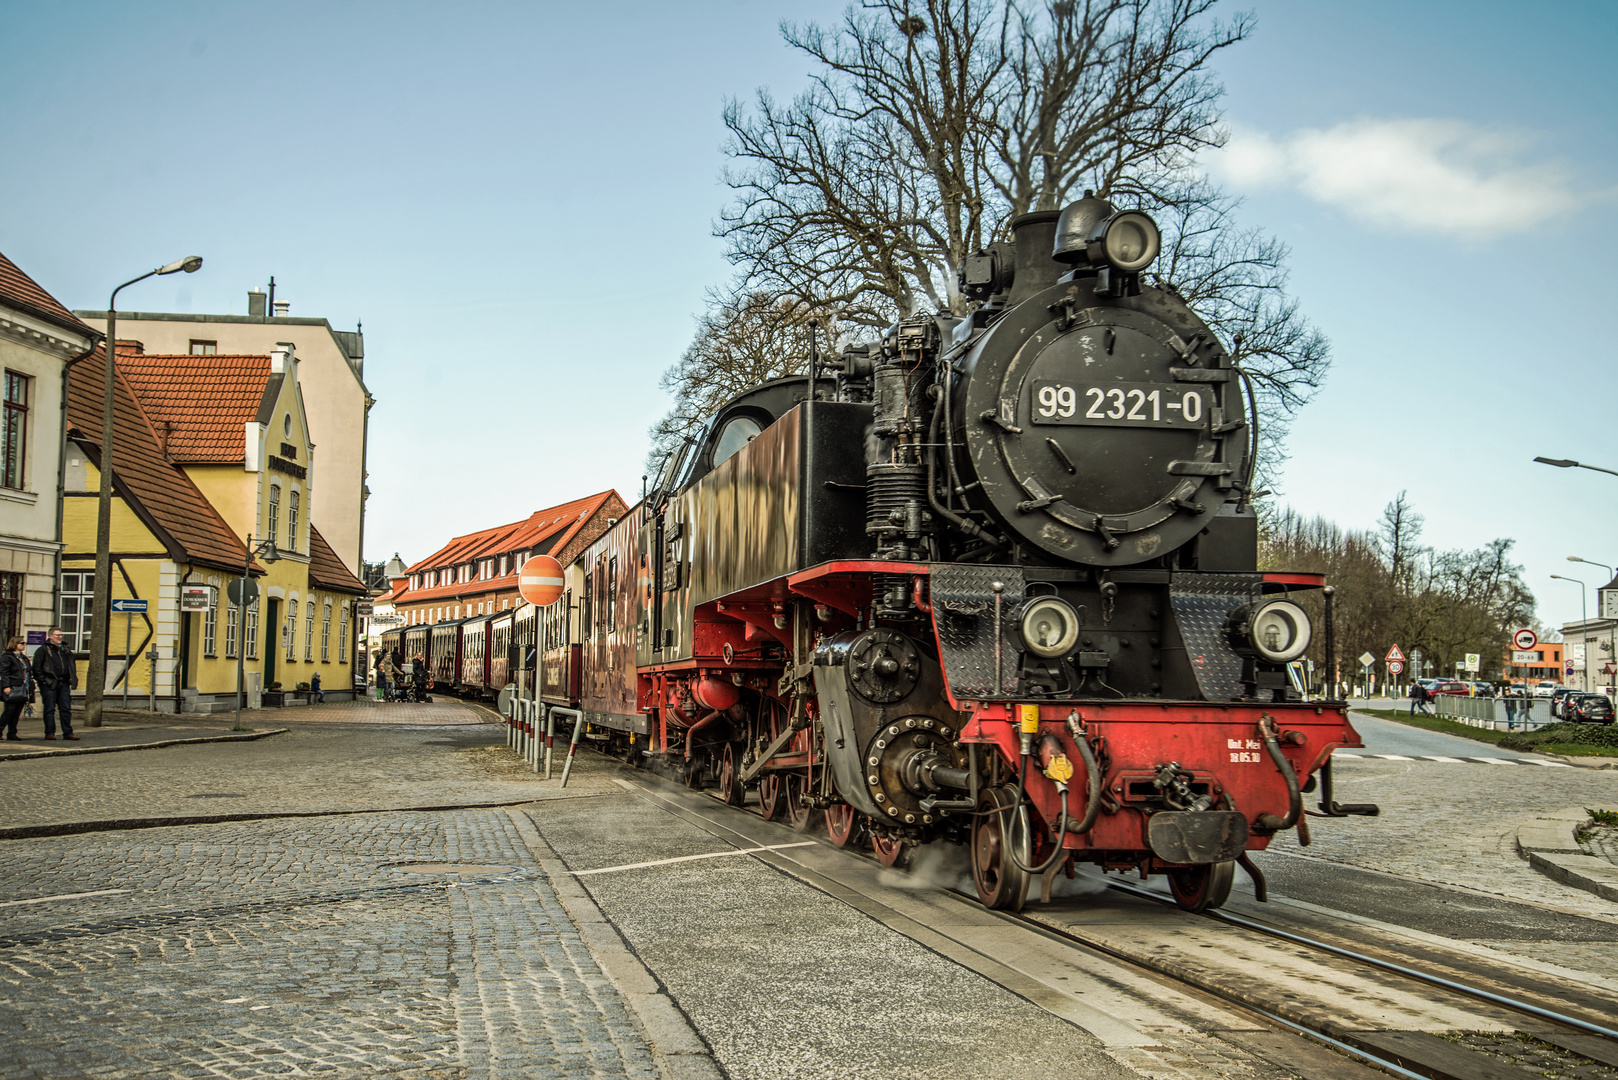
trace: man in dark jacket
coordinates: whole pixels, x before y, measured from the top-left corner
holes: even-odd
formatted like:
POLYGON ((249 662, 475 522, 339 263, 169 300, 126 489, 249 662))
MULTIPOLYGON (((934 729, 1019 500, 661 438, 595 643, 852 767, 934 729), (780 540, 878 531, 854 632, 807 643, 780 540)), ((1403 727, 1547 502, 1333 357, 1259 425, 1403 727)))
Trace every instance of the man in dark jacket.
POLYGON ((71 652, 62 647, 63 632, 57 627, 51 627, 46 642, 35 651, 31 667, 42 699, 45 740, 55 740, 56 714, 60 710, 62 738, 69 741, 78 741, 72 730, 72 690, 77 684, 76 662, 71 652))

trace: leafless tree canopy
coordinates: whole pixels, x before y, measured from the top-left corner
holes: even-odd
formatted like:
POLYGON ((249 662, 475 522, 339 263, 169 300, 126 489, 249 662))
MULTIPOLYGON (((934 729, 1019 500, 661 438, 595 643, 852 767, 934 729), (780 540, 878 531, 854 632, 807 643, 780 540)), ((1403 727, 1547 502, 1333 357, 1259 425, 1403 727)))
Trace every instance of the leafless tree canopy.
POLYGON ((653 473, 665 455, 688 435, 695 434, 722 404, 744 391, 770 379, 807 372, 809 357, 817 339, 824 350, 830 317, 801 303, 757 293, 715 300, 699 323, 694 341, 678 361, 664 372, 660 385, 674 397, 676 405, 651 431, 652 443, 647 460, 648 473, 653 473))
MULTIPOLYGON (((1307 518, 1285 510, 1265 523, 1260 565, 1270 569, 1325 573, 1336 588, 1335 617, 1337 652, 1344 679, 1358 676, 1357 657, 1367 651, 1380 660, 1395 642, 1408 655, 1418 649, 1436 675, 1454 675, 1456 662, 1472 651, 1481 654, 1484 678, 1500 678, 1503 654, 1514 628, 1532 624, 1534 598, 1521 579, 1522 567, 1509 559, 1514 540, 1498 538, 1475 550, 1439 551, 1420 545, 1423 520, 1402 491, 1385 509, 1375 532, 1347 530, 1321 517, 1307 518)), ((1319 667, 1324 663, 1324 634, 1319 630, 1320 602, 1303 593, 1318 622, 1310 655, 1319 667)))
MULTIPOLYGON (((1265 431, 1262 466, 1274 467, 1287 421, 1320 384, 1329 362, 1329 345, 1286 294, 1285 245, 1235 221, 1237 203, 1193 171, 1196 153, 1225 142, 1213 60, 1252 32, 1250 15, 1217 16, 1213 0, 861 0, 834 26, 783 24, 783 40, 814 64, 811 84, 788 102, 760 89, 751 102, 729 101, 724 110, 731 164, 724 176, 734 195, 716 225, 738 270, 733 297, 771 297, 833 311, 851 335, 923 311, 967 312, 971 303, 958 292, 957 271, 966 257, 1006 234, 1009 220, 1026 211, 1059 208, 1089 189, 1117 203, 1154 212, 1165 234, 1158 276, 1199 308, 1253 378, 1265 431)), ((737 307, 733 299, 710 314, 710 321, 737 307)))

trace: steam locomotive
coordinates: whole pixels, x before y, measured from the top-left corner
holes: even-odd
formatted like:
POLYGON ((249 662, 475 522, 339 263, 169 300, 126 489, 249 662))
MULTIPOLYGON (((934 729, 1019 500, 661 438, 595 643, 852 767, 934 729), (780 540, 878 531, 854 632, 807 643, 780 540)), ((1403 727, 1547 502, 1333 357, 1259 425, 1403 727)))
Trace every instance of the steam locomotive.
POLYGON ((1319 574, 1259 572, 1252 494, 1256 423, 1244 375, 1210 329, 1172 289, 1142 281, 1162 245, 1151 217, 1089 196, 1062 211, 1025 214, 1011 222, 1010 235, 966 260, 958 284, 979 305, 970 315, 909 318, 802 378, 772 380, 720 408, 702 436, 670 456, 648 495, 566 570, 567 593, 531 622, 537 670, 517 671, 524 695, 580 710, 588 734, 629 757, 805 830, 822 823, 837 846, 868 841, 889 865, 919 844, 966 844, 980 901, 990 908, 1019 909, 1037 878, 1047 898, 1054 876, 1080 863, 1165 876, 1179 906, 1197 911, 1226 901, 1238 863, 1264 885, 1248 855, 1288 829, 1309 842, 1302 795, 1320 785, 1323 814, 1376 813, 1375 806, 1339 806, 1330 795, 1332 750, 1362 745, 1340 701, 1308 700, 1297 672, 1319 615, 1331 652, 1331 591, 1319 574))

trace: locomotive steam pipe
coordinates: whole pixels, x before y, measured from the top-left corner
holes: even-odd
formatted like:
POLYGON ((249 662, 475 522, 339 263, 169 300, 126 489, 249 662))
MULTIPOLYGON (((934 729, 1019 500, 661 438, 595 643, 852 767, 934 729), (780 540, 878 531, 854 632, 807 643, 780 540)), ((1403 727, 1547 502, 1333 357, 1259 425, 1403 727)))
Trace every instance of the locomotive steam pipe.
POLYGON ((935 403, 929 432, 927 456, 927 495, 932 511, 956 529, 995 548, 1003 547, 1005 542, 1002 538, 984 529, 971 520, 958 515, 944 506, 937 497, 937 443, 946 395, 940 392, 935 403))
POLYGON ((1073 832, 1082 835, 1088 833, 1093 827, 1100 813, 1103 791, 1103 778, 1093 749, 1089 743, 1083 721, 1075 709, 1067 718, 1067 726, 1085 766, 1087 774, 1087 802, 1085 815, 1073 832))
POLYGON ((1273 718, 1267 714, 1260 720, 1260 730, 1267 753, 1286 782, 1289 802, 1288 811, 1284 819, 1268 813, 1261 813, 1256 822, 1257 827, 1270 832, 1284 831, 1296 824, 1302 814, 1302 797, 1295 770, 1281 752, 1279 744, 1279 731, 1273 718))

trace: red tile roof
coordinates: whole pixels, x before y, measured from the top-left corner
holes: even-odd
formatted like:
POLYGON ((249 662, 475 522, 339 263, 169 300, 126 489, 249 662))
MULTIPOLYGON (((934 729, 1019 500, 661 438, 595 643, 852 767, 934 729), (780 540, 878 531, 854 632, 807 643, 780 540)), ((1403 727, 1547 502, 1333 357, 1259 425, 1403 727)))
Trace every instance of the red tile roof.
MULTIPOLYGON (((246 554, 244 545, 179 466, 164 459, 157 432, 119 365, 115 372, 113 474, 115 489, 164 545, 173 561, 195 563, 239 572, 246 554)), ((90 359, 69 369, 68 414, 69 433, 100 466, 104 355, 100 349, 90 359)), ((263 573, 256 562, 252 570, 263 573)))
POLYGON ((324 538, 311 522, 310 526, 311 544, 309 574, 311 584, 330 591, 364 595, 370 591, 344 565, 324 538))
POLYGON ((428 571, 457 566, 483 558, 525 550, 532 554, 546 553, 559 555, 565 551, 590 519, 604 509, 615 509, 619 515, 628 510, 616 491, 609 490, 536 512, 522 520, 454 538, 436 553, 408 567, 406 579, 382 597, 384 601, 405 604, 458 599, 462 597, 516 588, 519 567, 511 566, 505 576, 410 590, 409 576, 428 571))
POLYGON ((271 372, 268 355, 225 355, 149 354, 125 349, 121 341, 117 361, 145 408, 171 460, 183 463, 241 463, 244 459, 244 424, 256 419, 271 372))
POLYGON ((0 299, 49 322, 77 332, 94 335, 93 331, 5 256, 0 253, 0 299))

